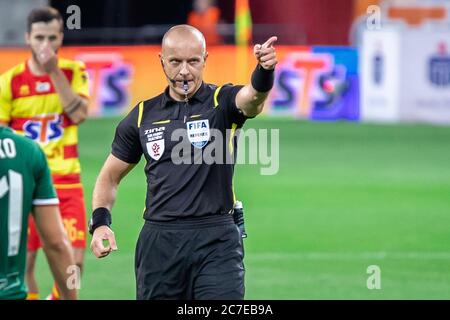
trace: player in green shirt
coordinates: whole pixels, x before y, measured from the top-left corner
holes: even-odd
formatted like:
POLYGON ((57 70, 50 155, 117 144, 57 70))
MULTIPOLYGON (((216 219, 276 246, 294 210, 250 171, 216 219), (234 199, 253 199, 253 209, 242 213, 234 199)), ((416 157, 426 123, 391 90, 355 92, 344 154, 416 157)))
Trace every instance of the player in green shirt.
POLYGON ((74 274, 70 272, 70 267, 75 265, 71 248, 59 213, 58 200, 52 182, 45 155, 38 145, 31 140, 17 135, 10 129, 0 125, 0 299, 26 299, 27 291, 24 279, 26 256, 28 221, 28 216, 30 212, 34 215, 35 222, 42 239, 45 252, 53 274, 61 293, 61 297, 67 299, 76 299, 77 293, 74 285, 69 285, 74 274))

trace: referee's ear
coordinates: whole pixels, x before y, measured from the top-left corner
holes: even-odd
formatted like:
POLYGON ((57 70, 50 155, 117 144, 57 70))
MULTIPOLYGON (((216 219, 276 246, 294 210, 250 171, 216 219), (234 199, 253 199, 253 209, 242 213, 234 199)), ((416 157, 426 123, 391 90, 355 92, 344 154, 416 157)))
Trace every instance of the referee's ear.
POLYGON ((204 60, 204 66, 206 66, 206 62, 209 55, 208 51, 207 53, 206 51, 203 56, 204 60))
POLYGON ((158 55, 161 65, 164 71, 164 59, 161 52, 159 52, 158 55))

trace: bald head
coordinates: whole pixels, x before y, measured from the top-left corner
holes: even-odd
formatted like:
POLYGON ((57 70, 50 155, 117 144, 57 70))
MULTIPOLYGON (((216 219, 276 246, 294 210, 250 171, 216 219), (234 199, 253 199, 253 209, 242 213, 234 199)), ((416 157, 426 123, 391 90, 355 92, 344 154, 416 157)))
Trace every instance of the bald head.
POLYGON ((197 49, 197 48, 201 50, 204 55, 206 52, 206 42, 204 37, 202 33, 197 29, 189 25, 178 25, 169 29, 165 34, 162 41, 162 50, 163 54, 166 49, 171 49, 179 47, 188 47, 197 49))
POLYGON ((162 49, 159 55, 163 69, 169 84, 169 93, 175 100, 182 101, 187 97, 190 98, 200 87, 203 81, 203 69, 205 68, 208 55, 206 51, 206 45, 204 35, 197 29, 188 25, 178 25, 168 30, 164 36, 162 42, 162 49))

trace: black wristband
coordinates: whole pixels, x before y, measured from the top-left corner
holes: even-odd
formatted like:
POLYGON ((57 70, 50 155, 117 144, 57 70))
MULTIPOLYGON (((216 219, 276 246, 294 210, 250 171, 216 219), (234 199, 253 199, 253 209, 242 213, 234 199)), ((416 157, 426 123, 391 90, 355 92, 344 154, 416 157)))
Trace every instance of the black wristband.
POLYGON ((256 91, 261 92, 267 92, 271 90, 273 86, 274 82, 274 69, 270 70, 267 70, 263 68, 260 64, 258 64, 252 74, 251 81, 252 86, 256 91))
POLYGON ((110 212, 107 208, 101 207, 99 207, 93 211, 92 216, 89 222, 89 233, 92 235, 96 228, 105 225, 109 227, 112 223, 112 217, 110 212))

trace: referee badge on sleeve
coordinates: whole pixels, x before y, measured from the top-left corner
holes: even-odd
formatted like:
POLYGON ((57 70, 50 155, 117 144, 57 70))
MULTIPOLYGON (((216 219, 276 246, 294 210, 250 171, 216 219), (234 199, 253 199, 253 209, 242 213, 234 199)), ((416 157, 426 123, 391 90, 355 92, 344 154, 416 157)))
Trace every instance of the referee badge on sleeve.
POLYGON ((158 140, 149 142, 146 143, 147 151, 151 158, 157 161, 158 160, 160 159, 163 153, 165 148, 164 139, 162 139, 158 140))
POLYGON ((206 120, 202 120, 187 122, 186 125, 187 129, 187 133, 189 140, 193 146, 200 149, 204 147, 208 143, 210 136, 209 123, 209 119, 204 119, 206 120))

